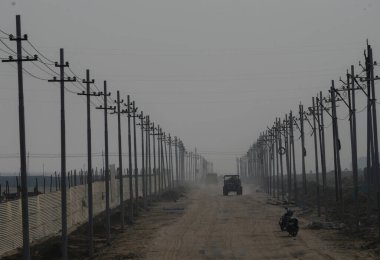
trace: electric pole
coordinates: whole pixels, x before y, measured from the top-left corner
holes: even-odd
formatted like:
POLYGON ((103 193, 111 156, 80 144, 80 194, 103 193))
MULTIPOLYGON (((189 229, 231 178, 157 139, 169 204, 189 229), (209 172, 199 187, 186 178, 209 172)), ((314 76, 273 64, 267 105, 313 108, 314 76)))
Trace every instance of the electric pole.
POLYGON ((88 216, 89 222, 88 220, 89 238, 89 257, 92 258, 94 250, 93 245, 93 203, 92 184, 93 180, 92 179, 92 162, 91 139, 91 109, 90 96, 100 96, 100 94, 95 92, 91 92, 90 85, 95 83, 94 79, 90 80, 90 71, 86 69, 86 79, 82 79, 82 83, 86 84, 86 92, 78 93, 78 95, 86 96, 87 104, 87 136, 88 168, 87 180, 88 184, 88 216))
POLYGON ((125 223, 123 197, 123 175, 122 170, 123 172, 122 155, 122 150, 121 129, 121 122, 120 115, 122 112, 120 108, 120 104, 124 102, 124 100, 120 100, 120 93, 121 92, 117 91, 117 98, 114 102, 116 103, 116 109, 118 110, 113 113, 117 113, 118 129, 118 152, 119 166, 118 170, 119 180, 119 195, 120 203, 119 201, 120 213, 121 229, 123 232, 125 224, 125 223))
POLYGON ((21 35, 21 20, 20 15, 16 15, 16 37, 9 35, 9 41, 16 41, 17 45, 17 59, 14 59, 11 55, 8 60, 2 60, 2 62, 17 62, 18 78, 18 89, 19 111, 19 127, 20 149, 20 159, 21 181, 21 193, 22 215, 23 244, 23 260, 30 260, 29 228, 28 198, 27 170, 26 155, 26 151, 25 122, 24 101, 23 78, 23 67, 22 63, 28 61, 35 61, 38 59, 37 54, 33 57, 26 56, 24 59, 22 52, 22 41, 28 40, 28 35, 21 35))
POLYGON ((294 123, 294 119, 292 111, 290 111, 290 117, 289 121, 290 127, 290 144, 291 148, 290 152, 292 153, 292 158, 293 174, 294 192, 294 197, 296 205, 298 202, 298 196, 297 181, 296 172, 295 157, 294 138, 294 133, 293 129, 294 123))
POLYGON ((135 105, 135 101, 133 101, 132 104, 132 110, 133 116, 132 114, 133 120, 133 126, 134 144, 134 165, 135 183, 135 188, 136 212, 134 213, 138 213, 137 208, 138 210, 138 197, 139 199, 138 190, 138 174, 137 155, 137 149, 136 124, 136 117, 138 117, 138 115, 136 115, 136 113, 138 109, 135 105))
POLYGON ((176 173, 176 186, 178 186, 179 182, 179 172, 178 157, 178 141, 176 135, 174 139, 175 151, 175 157, 176 173))
POLYGON ((143 111, 141 111, 141 113, 139 117, 140 119, 140 124, 138 124, 141 128, 141 138, 142 160, 142 185, 143 203, 145 210, 147 206, 146 195, 146 180, 145 182, 146 177, 144 159, 144 149, 145 151, 144 144, 144 124, 145 124, 144 120, 145 118, 143 114, 143 111))
POLYGON ((107 92, 107 83, 108 82, 104 81, 104 89, 103 93, 101 93, 103 96, 103 101, 104 103, 102 107, 101 105, 96 109, 100 109, 104 110, 104 127, 105 149, 105 166, 104 173, 105 179, 106 201, 106 235, 107 245, 110 245, 110 189, 109 184, 110 180, 109 175, 109 161, 108 140, 108 110, 115 110, 115 107, 109 106, 108 107, 107 100, 110 95, 111 94, 107 92))
POLYGON ((68 62, 64 62, 64 50, 62 47, 60 50, 60 63, 55 62, 55 67, 60 67, 60 77, 59 81, 55 76, 52 80, 47 80, 50 82, 60 82, 60 113, 61 135, 61 180, 62 184, 61 197, 61 215, 62 249, 62 259, 66 260, 68 257, 67 246, 68 248, 67 227, 67 203, 66 180, 66 150, 65 117, 65 91, 64 82, 75 82, 77 78, 69 78, 65 79, 64 74, 64 68, 69 66, 68 62))
POLYGON ((132 157, 132 150, 131 129, 131 113, 133 113, 133 107, 131 107, 132 103, 130 101, 130 95, 127 95, 127 104, 124 105, 127 107, 126 111, 128 119, 128 148, 129 168, 129 192, 130 200, 129 198, 130 203, 129 208, 129 219, 132 224, 133 222, 134 217, 133 214, 134 203, 133 196, 134 198, 133 191, 133 178, 132 157))
POLYGON ((301 142, 302 161, 302 173, 303 191, 304 199, 307 194, 307 190, 306 173, 305 159, 306 155, 305 141, 304 130, 304 121, 305 117, 304 114, 303 105, 301 104, 300 103, 299 108, 300 124, 301 142))
POLYGON ((319 175, 318 156, 318 147, 316 131, 317 130, 316 121, 316 111, 315 100, 313 96, 312 101, 312 106, 313 107, 309 108, 310 113, 313 117, 313 124, 312 128, 314 137, 315 157, 315 162, 316 178, 316 182, 317 202, 317 209, 318 217, 322 216, 321 215, 320 210, 320 194, 319 175))

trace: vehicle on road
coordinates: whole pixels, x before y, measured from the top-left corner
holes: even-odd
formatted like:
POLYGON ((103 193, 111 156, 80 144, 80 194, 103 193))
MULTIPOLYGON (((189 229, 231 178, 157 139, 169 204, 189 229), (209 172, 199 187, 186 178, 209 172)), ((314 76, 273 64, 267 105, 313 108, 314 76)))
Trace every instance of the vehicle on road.
POLYGON ((214 185, 218 184, 218 175, 215 173, 208 173, 206 176, 206 184, 209 185, 214 185))
POLYGON ((239 195, 242 195, 242 188, 241 181, 239 175, 224 175, 224 176, 223 195, 226 196, 230 193, 228 192, 236 192, 238 196, 239 195))

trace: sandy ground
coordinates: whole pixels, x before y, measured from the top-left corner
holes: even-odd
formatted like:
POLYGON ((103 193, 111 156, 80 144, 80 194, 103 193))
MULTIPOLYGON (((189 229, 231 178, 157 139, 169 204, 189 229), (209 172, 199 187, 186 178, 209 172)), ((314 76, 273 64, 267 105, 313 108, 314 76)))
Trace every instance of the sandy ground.
POLYGON ((184 198, 176 202, 159 203, 143 214, 135 225, 117 238, 109 248, 99 254, 98 259, 152 259, 156 260, 237 259, 374 259, 369 252, 343 247, 331 240, 324 240, 326 231, 309 230, 305 228, 308 221, 301 218, 299 235, 295 238, 289 237, 286 232, 281 232, 278 225, 278 219, 285 210, 281 207, 267 203, 267 198, 265 194, 245 189, 242 196, 231 195, 227 197, 221 195, 221 187, 209 187, 193 190, 184 198))

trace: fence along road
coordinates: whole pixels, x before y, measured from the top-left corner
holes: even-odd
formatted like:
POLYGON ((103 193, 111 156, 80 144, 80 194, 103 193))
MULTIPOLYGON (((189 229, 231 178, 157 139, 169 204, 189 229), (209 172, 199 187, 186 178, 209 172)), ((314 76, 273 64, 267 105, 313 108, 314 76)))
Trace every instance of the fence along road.
MULTIPOLYGON (((51 236, 60 235, 61 225, 61 206, 60 202, 61 190, 49 193, 43 194, 29 198, 29 206, 30 242, 51 236)), ((21 200, 16 200, 0 203, 0 218, 4 224, 0 225, 0 256, 7 252, 22 246, 21 206, 21 200)), ((68 188, 67 197, 67 223, 69 233, 75 230, 78 226, 88 222, 87 188, 86 184, 68 188)), ((94 216, 104 211, 105 207, 105 186, 103 181, 98 181, 93 184, 93 200, 94 216)), ((110 208, 116 208, 119 204, 119 179, 115 179, 115 168, 111 166, 110 199, 110 208)), ((123 183, 124 187, 123 196, 125 201, 129 200, 129 190, 128 185, 129 181, 128 177, 123 177, 123 183)), ((141 176, 139 176, 139 184, 141 184, 141 176)), ((143 190, 139 185, 139 191, 143 190)), ((142 196, 141 191, 138 195, 142 196)))

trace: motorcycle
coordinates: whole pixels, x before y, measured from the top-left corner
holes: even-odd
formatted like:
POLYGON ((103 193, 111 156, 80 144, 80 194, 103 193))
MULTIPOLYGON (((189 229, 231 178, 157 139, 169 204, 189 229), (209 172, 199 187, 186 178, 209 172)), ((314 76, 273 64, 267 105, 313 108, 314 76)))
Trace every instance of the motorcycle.
POLYGON ((279 223, 281 230, 284 231, 286 230, 286 227, 290 218, 292 217, 293 213, 293 211, 292 211, 287 208, 285 208, 286 212, 283 216, 281 216, 279 223))
POLYGON ((286 227, 286 230, 289 234, 290 235, 294 237, 297 236, 298 230, 299 230, 298 223, 298 219, 294 218, 290 218, 286 227))
POLYGON ((298 219, 294 218, 292 218, 293 214, 293 211, 292 211, 287 208, 284 209, 286 209, 286 213, 280 218, 279 224, 282 231, 287 231, 290 235, 294 237, 297 235, 299 228, 298 223, 298 219))

